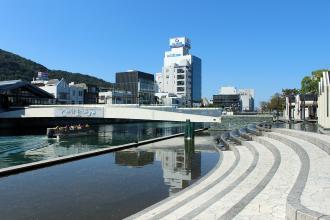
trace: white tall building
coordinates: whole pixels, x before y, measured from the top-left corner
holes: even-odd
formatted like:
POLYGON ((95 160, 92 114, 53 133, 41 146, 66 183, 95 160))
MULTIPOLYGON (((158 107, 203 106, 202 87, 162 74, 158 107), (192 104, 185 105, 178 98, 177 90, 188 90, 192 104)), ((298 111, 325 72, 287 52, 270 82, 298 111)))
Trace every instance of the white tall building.
POLYGON ((183 99, 186 106, 200 105, 201 99, 201 59, 188 53, 191 47, 189 39, 185 37, 181 37, 177 38, 170 38, 170 46, 171 50, 165 52, 164 65, 162 69, 162 73, 157 73, 156 76, 157 92, 166 93, 172 93, 183 99))
POLYGON ((238 92, 240 94, 241 100, 241 107, 242 111, 254 111, 254 100, 255 94, 254 89, 239 89, 238 92))

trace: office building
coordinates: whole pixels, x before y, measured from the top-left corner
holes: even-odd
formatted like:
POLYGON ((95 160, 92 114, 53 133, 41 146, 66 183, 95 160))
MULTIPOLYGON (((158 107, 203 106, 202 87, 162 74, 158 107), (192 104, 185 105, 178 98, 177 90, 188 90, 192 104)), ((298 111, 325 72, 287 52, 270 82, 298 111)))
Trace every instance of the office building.
POLYGON ((201 59, 197 57, 190 54, 189 51, 191 48, 190 40, 185 37, 181 37, 177 38, 170 38, 170 51, 165 51, 164 64, 161 73, 156 73, 156 81, 158 92, 165 93, 170 93, 175 94, 183 100, 186 106, 199 106, 201 101, 201 59))
POLYGON ((230 86, 225 86, 227 87, 221 87, 219 90, 219 94, 213 96, 213 104, 218 107, 224 108, 224 109, 236 112, 241 111, 254 111, 254 89, 238 89, 234 87, 230 86))
POLYGON ((105 91, 99 92, 99 99, 98 103, 101 104, 132 104, 132 93, 129 91, 117 90, 114 90, 110 91, 105 91))
POLYGON ((238 89, 238 94, 240 95, 241 103, 241 111, 250 112, 254 111, 254 89, 238 89))
POLYGON ((221 87, 219 90, 219 94, 224 95, 232 95, 236 94, 234 95, 238 94, 238 92, 236 88, 234 87, 228 86, 224 86, 226 87, 221 87))
POLYGON ((116 88, 119 88, 120 90, 129 91, 132 93, 132 104, 146 104, 146 105, 155 103, 155 99, 154 92, 155 94, 154 79, 154 75, 152 74, 134 70, 129 70, 131 71, 123 72, 117 72, 116 75, 116 88))
POLYGON ((157 102, 156 104, 159 105, 170 106, 174 106, 181 107, 183 105, 183 101, 181 97, 179 97, 175 94, 171 93, 155 93, 155 95, 157 102))
POLYGON ((83 103, 86 104, 98 104, 99 97, 98 97, 100 89, 98 86, 84 83, 79 83, 74 85, 77 87, 78 87, 82 88, 83 92, 83 103))
POLYGON ((213 95, 213 104, 215 107, 219 107, 225 109, 223 110, 237 112, 241 111, 241 104, 240 95, 238 94, 219 94, 217 95, 213 95))

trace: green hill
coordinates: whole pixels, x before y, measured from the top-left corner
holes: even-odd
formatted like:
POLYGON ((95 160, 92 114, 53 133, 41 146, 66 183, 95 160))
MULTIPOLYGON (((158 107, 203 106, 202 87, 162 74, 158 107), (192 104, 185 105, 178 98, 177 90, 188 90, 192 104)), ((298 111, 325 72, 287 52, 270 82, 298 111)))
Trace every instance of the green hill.
POLYGON ((83 74, 77 73, 73 73, 65 71, 59 70, 50 70, 44 66, 35 62, 17 55, 0 49, 0 81, 9 80, 15 80, 19 79, 27 81, 32 81, 33 77, 36 77, 38 71, 49 72, 49 78, 59 79, 64 78, 68 82, 83 83, 95 85, 101 87, 111 87, 111 83, 95 77, 83 74))

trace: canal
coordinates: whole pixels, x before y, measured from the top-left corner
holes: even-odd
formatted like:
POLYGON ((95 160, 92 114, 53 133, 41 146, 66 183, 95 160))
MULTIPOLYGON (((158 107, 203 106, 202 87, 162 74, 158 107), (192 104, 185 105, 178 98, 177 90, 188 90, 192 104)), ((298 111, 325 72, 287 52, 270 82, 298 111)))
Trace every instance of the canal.
MULTIPOLYGON (((158 142, 127 150, 115 152, 18 174, 0 178, 0 205, 1 219, 99 219, 121 219, 135 213, 172 195, 189 186, 206 174, 219 162, 219 155, 214 146, 214 138, 207 132, 203 132, 196 136, 194 142, 185 142, 183 136, 158 142)), ((101 132, 96 136, 50 142, 42 135, 17 136, 13 137, 2 136, 2 148, 10 146, 17 149, 3 153, 1 160, 3 167, 16 164, 39 160, 91 150, 96 148, 109 147, 124 143, 177 133, 182 131, 183 127, 181 123, 134 123, 130 124, 106 125, 98 127, 101 132), (38 144, 42 146, 30 147, 38 144)))
MULTIPOLYGON (((20 135, 9 135, 6 133, 0 137, 0 168, 1 168, 49 159, 57 157, 65 156, 84 152, 101 148, 107 148, 113 146, 169 135, 183 132, 184 123, 168 122, 150 122, 146 123, 132 123, 120 124, 98 125, 92 127, 91 129, 95 131, 92 135, 64 138, 59 140, 53 139, 48 139, 45 134, 47 129, 39 130, 22 130, 18 129, 14 132, 20 135), (31 133, 34 135, 22 135, 31 133)), ((200 126, 198 123, 196 127, 200 126)))

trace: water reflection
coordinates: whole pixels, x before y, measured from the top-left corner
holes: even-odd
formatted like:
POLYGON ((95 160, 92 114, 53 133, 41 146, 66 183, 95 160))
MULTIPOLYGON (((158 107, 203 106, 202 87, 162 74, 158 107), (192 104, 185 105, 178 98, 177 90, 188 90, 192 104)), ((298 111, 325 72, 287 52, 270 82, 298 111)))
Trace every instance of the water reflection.
POLYGON ((122 219, 158 202, 192 183, 210 171, 219 160, 219 154, 214 150, 212 137, 196 137, 194 142, 186 142, 184 147, 184 141, 182 137, 174 138, 128 150, 120 152, 106 154, 36 170, 1 178, 0 185, 0 201, 1 219, 13 219, 17 220, 34 219, 64 220, 79 219, 96 219, 100 220, 111 219, 122 219))
POLYGON ((274 127, 279 128, 285 128, 297 130, 312 132, 319 132, 318 128, 318 124, 317 123, 303 122, 299 123, 295 123, 291 122, 293 123, 274 123, 274 127))
POLYGON ((197 179, 201 174, 201 152, 194 152, 194 140, 188 140, 190 141, 185 140, 185 148, 181 149, 169 150, 169 149, 156 152, 156 160, 161 161, 163 171, 163 175, 165 184, 169 186, 169 194, 171 195, 190 185, 192 180, 197 179))
POLYGON ((115 152, 115 163, 119 165, 137 167, 141 167, 146 165, 151 164, 154 162, 154 152, 138 151, 118 151, 120 152, 115 152))
POLYGON ((169 195, 171 195, 190 185, 191 185, 192 181, 200 177, 201 175, 201 151, 195 151, 195 147, 194 140, 185 140, 184 147, 176 148, 157 149, 153 151, 141 151, 138 149, 134 149, 117 152, 115 152, 115 162, 120 165, 136 167, 140 167, 145 165, 154 163, 154 161, 160 162, 163 172, 164 183, 169 187, 169 195))
POLYGON ((121 124, 101 125, 92 127, 95 131, 93 135, 65 138, 59 140, 53 139, 48 139, 43 135, 15 136, 4 136, 0 137, 0 168, 37 161, 64 156, 80 153, 101 148, 109 147, 138 141, 163 136, 179 133, 183 131, 183 123, 167 122, 151 122, 149 123, 133 123, 121 124))

